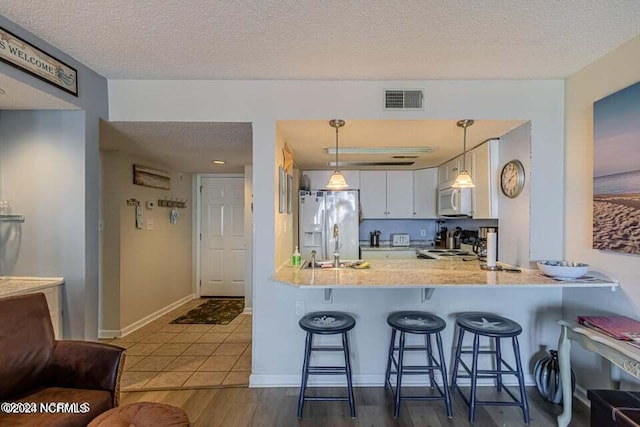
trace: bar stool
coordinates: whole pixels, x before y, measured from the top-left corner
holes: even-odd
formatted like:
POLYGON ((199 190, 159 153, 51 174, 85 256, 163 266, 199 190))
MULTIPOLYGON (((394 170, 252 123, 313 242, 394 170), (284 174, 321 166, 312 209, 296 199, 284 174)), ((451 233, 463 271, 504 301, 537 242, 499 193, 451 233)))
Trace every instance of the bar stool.
POLYGON ((447 381, 447 375, 441 336, 440 332, 446 327, 445 321, 441 318, 430 313, 415 311, 401 311, 390 314, 387 318, 387 323, 392 329, 385 379, 385 389, 390 389, 394 397, 394 418, 398 418, 402 399, 426 401, 444 400, 448 418, 452 417, 451 401, 447 381), (431 388, 437 387, 440 396, 423 396, 401 397, 402 375, 424 375, 429 374, 429 383, 431 388), (426 351, 426 359, 427 365, 414 365, 408 366, 404 365, 404 351, 426 351), (425 341, 425 346, 405 346, 405 334, 413 334, 424 335, 425 341), (439 355, 439 361, 433 356, 431 338, 434 334, 436 338, 436 343, 439 355), (440 371, 442 376, 443 389, 435 381, 434 371, 440 371), (391 374, 396 374, 396 386, 395 393, 390 380, 391 374), (400 332, 399 343, 396 348, 396 336, 398 331, 400 332), (395 359, 395 351, 398 351, 398 360, 395 359), (391 370, 393 365, 395 371, 391 370))
POLYGON ((518 340, 517 336, 522 332, 521 326, 514 321, 494 314, 486 313, 468 313, 458 317, 456 323, 459 329, 459 333, 452 376, 451 385, 452 390, 456 388, 469 408, 469 422, 474 423, 476 406, 480 405, 501 406, 518 406, 522 408, 525 423, 529 424, 530 420, 518 340), (478 378, 495 378, 498 393, 504 388, 512 401, 478 401, 476 391, 478 378), (511 338, 516 364, 516 369, 512 368, 502 357, 500 342, 504 338, 511 338), (478 358, 478 354, 495 354, 496 370, 478 370, 478 358), (514 375, 518 378, 520 400, 501 382, 503 375, 514 375), (495 340, 495 350, 479 350, 479 341, 481 335, 495 340), (457 383, 458 378, 471 378, 471 391, 468 400, 457 383), (474 335, 472 351, 462 351, 463 339, 466 331, 474 335), (471 370, 462 359, 462 354, 472 354, 471 370), (459 366, 463 367, 468 375, 458 375, 459 366))
POLYGON ((355 326, 356 322, 354 318, 346 313, 329 311, 311 313, 301 318, 299 322, 300 327, 307 332, 306 338, 304 359, 302 371, 302 379, 298 404, 298 418, 302 418, 303 409, 305 401, 349 401, 350 417, 356 417, 350 360, 350 353, 347 332, 355 326), (345 373, 348 387, 348 397, 308 397, 305 393, 309 375, 337 375, 345 373), (344 352, 345 366, 309 366, 312 351, 340 351, 344 352), (324 335, 342 335, 342 346, 335 347, 327 346, 313 347, 313 334, 324 335))

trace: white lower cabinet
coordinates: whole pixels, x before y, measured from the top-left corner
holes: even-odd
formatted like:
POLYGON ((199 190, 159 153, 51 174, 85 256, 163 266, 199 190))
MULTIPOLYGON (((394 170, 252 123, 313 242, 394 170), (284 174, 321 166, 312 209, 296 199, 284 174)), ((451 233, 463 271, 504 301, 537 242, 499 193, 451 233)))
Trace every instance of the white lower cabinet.
POLYGON ((361 251, 362 258, 363 260, 382 259, 412 259, 416 257, 416 251, 414 250, 367 250, 363 248, 361 251))

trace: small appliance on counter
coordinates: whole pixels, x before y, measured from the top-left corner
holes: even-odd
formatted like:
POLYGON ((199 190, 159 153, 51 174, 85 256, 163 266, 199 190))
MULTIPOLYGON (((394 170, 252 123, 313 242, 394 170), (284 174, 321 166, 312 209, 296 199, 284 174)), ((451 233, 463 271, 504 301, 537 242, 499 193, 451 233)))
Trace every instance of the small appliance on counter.
POLYGON ((405 233, 396 233, 391 235, 392 239, 392 246, 397 247, 406 247, 410 246, 410 235, 405 233))
POLYGON ((371 232, 370 233, 370 247, 379 247, 380 245, 380 239, 381 231, 379 230, 375 230, 371 232))

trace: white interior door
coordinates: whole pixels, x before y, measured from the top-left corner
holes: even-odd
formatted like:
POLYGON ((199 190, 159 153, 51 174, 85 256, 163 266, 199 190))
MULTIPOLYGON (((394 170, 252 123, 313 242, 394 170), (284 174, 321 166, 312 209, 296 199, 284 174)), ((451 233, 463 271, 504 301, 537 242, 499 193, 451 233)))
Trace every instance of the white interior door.
POLYGON ((244 296, 245 290, 245 247, 244 224, 244 178, 202 178, 201 223, 201 286, 200 295, 205 296, 244 296))

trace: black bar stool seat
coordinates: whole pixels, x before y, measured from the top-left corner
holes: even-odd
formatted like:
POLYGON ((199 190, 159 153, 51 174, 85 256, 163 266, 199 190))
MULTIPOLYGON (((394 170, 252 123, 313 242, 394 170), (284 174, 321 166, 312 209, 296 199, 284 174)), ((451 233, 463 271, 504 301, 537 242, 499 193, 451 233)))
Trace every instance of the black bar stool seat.
POLYGON ((451 401, 447 381, 447 375, 441 336, 440 332, 445 329, 446 323, 442 318, 430 313, 418 311, 401 311, 392 313, 387 318, 387 323, 392 329, 385 379, 385 389, 389 389, 394 395, 394 417, 398 419, 402 399, 427 401, 432 400, 444 400, 448 417, 452 417, 451 401), (428 375, 431 389, 437 388, 440 395, 402 397, 402 375, 428 375), (407 366, 404 362, 404 351, 426 351, 426 365, 407 366), (424 335, 425 341, 425 346, 405 346, 405 334, 415 334, 424 335), (433 356, 431 338, 435 334, 439 358, 437 359, 433 356), (440 371, 443 379, 443 389, 435 381, 434 371, 440 371), (394 390, 390 380, 392 374, 396 374, 396 386, 394 390), (396 347, 396 334, 400 333, 399 343, 396 347), (395 351, 399 353, 396 361, 395 351))
POLYGON ((510 319, 490 313, 467 313, 459 316, 456 321, 459 331, 451 383, 451 390, 457 389, 462 398, 469 407, 469 422, 474 423, 476 406, 481 405, 502 406, 518 406, 522 408, 525 423, 529 424, 530 420, 529 411, 525 388, 519 345, 517 336, 522 333, 522 327, 516 322, 510 319), (512 400, 506 401, 477 401, 477 378, 495 378, 498 392, 504 390, 512 400), (502 358, 500 339, 511 338, 516 363, 515 370, 502 358), (495 369, 488 369, 482 370, 478 369, 478 354, 490 354, 495 356, 495 369), (513 375, 517 377, 519 389, 519 398, 503 384, 502 379, 503 375, 513 375), (496 350, 479 350, 479 341, 481 335, 494 340, 496 350), (457 383, 459 378, 469 378, 471 382, 471 389, 469 398, 464 394, 457 383), (462 347, 465 332, 473 334, 473 350, 463 352, 462 347), (471 369, 462 359, 462 354, 472 354, 472 359, 471 369), (466 371, 467 375, 458 375, 459 366, 466 371))
POLYGON ((305 401, 348 401, 351 417, 356 418, 349 345, 347 332, 354 328, 356 323, 353 317, 345 313, 332 311, 312 312, 299 320, 299 325, 306 333, 305 351, 303 364, 301 385, 298 403, 298 418, 302 418, 305 401), (306 397, 306 389, 309 375, 346 375, 348 390, 348 397, 306 397), (345 366, 310 366, 310 358, 313 351, 340 351, 344 352, 345 366), (317 347, 313 346, 313 337, 315 335, 342 335, 342 346, 323 346, 317 347))

